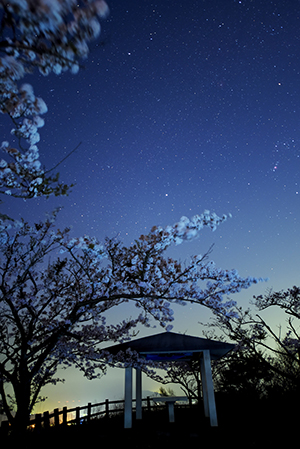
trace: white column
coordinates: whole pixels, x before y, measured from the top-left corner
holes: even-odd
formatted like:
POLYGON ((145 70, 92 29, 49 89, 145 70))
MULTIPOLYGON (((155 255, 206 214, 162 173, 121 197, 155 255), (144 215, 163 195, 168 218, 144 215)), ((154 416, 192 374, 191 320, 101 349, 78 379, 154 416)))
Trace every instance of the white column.
POLYGON ((203 357, 201 360, 201 375, 203 395, 205 416, 210 417, 210 426, 214 427, 218 426, 216 410, 214 390, 211 368, 211 361, 210 354, 209 350, 203 350, 203 357))
POLYGON ((142 418, 142 372, 140 368, 137 368, 136 371, 136 418, 137 420, 141 420, 142 418))
POLYGON ((168 401, 167 403, 168 407, 169 421, 170 423, 174 423, 175 422, 174 407, 174 402, 172 401, 168 401))
POLYGON ((205 417, 209 417, 209 413, 208 398, 207 393, 205 376, 204 363, 203 356, 200 360, 200 366, 201 380, 202 394, 204 410, 204 415, 205 417))
POLYGON ((125 395, 124 414, 124 428, 131 428, 132 426, 132 367, 129 367, 125 368, 125 395))

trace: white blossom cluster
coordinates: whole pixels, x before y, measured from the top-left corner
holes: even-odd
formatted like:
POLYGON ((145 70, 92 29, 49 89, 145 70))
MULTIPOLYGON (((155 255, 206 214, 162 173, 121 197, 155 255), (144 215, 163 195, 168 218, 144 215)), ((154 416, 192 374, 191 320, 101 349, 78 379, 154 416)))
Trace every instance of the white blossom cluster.
POLYGON ((38 186, 43 183, 44 171, 39 160, 39 151, 36 145, 40 139, 38 129, 44 125, 44 120, 39 116, 47 111, 46 105, 42 99, 35 97, 32 86, 28 84, 23 84, 19 90, 20 94, 16 99, 14 106, 7 111, 13 119, 16 127, 11 130, 11 133, 17 137, 19 141, 24 138, 28 143, 28 148, 23 152, 15 148, 11 147, 7 141, 2 142, 1 148, 14 162, 7 163, 4 159, 0 159, 0 188, 6 187, 5 193, 10 196, 14 190, 21 191, 25 188, 27 196, 35 196, 38 192, 38 186))
POLYGON ((0 42, 3 54, 0 58, 0 111, 4 114, 8 114, 13 122, 14 126, 11 132, 18 140, 18 150, 6 141, 2 143, 1 149, 6 154, 6 158, 0 160, 0 193, 28 198, 39 195, 64 194, 66 186, 57 183, 57 177, 46 176, 39 160, 39 151, 37 145, 40 139, 38 129, 44 125, 41 115, 47 112, 47 107, 43 100, 35 96, 32 87, 28 84, 17 85, 26 73, 31 73, 36 67, 44 76, 52 72, 58 74, 69 69, 75 74, 79 69, 79 60, 86 57, 88 53, 88 42, 98 37, 100 33, 100 26, 99 19, 106 17, 108 13, 108 7, 104 0, 83 0, 79 1, 71 0, 15 0, 8 2, 4 0, 0 0, 1 35, 0 42), (55 186, 50 188, 50 183, 55 186))
POLYGON ((149 244, 152 245, 154 244, 156 249, 163 251, 172 243, 179 244, 186 240, 190 240, 198 236, 200 230, 206 226, 215 231, 218 225, 227 220, 228 217, 231 217, 231 214, 226 215, 224 214, 221 218, 214 213, 211 213, 206 209, 203 214, 194 216, 191 220, 184 216, 180 220, 180 221, 173 226, 168 226, 164 228, 160 227, 153 227, 150 235, 141 237, 145 245, 149 244))

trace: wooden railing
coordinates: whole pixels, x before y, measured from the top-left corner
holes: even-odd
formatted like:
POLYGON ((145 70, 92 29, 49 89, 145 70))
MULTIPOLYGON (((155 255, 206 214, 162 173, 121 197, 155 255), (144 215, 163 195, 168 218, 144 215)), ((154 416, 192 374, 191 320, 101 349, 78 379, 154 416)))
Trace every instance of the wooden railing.
MULTIPOLYGON (((61 409, 56 408, 53 412, 45 411, 44 413, 32 415, 28 427, 33 429, 49 428, 50 426, 69 425, 73 424, 78 425, 87 422, 96 417, 103 417, 107 418, 123 411, 124 409, 124 400, 120 400, 110 401, 107 399, 103 402, 93 404, 89 403, 86 406, 70 408, 64 407, 61 409)), ((149 397, 142 399, 142 404, 144 403, 143 409, 151 410, 151 401, 156 399, 149 397)), ((9 428, 8 421, 2 421, 1 427, 4 431, 9 428)), ((135 399, 133 399, 133 411, 135 408, 135 399)))

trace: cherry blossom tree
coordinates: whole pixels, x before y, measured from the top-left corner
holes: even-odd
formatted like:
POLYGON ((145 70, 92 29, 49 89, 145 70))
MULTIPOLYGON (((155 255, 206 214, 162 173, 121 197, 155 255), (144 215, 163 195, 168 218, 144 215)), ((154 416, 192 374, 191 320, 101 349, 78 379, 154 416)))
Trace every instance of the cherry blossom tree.
MULTIPOLYGON (((159 381, 164 384, 168 384, 170 383, 179 385, 180 389, 183 391, 184 395, 188 397, 190 402, 195 401, 199 402, 201 395, 201 386, 200 363, 198 359, 193 359, 191 360, 178 360, 170 362, 162 366, 164 370, 163 375, 161 375, 159 381)), ((150 370, 149 377, 156 380, 155 375, 154 376, 150 370)))
POLYGON ((250 277, 241 278, 235 270, 217 269, 207 254, 192 257, 189 263, 182 264, 164 254, 171 245, 195 238, 203 227, 214 229, 227 219, 206 211, 190 220, 184 217, 173 226, 155 227, 146 235, 142 235, 131 246, 125 247, 115 239, 107 239, 103 245, 92 237, 71 238, 69 229, 55 230, 55 213, 45 221, 33 225, 23 222, 2 225, 0 239, 0 391, 4 410, 13 427, 19 430, 26 425, 34 405, 39 399, 41 390, 46 384, 59 382, 56 373, 59 367, 75 366, 89 379, 96 378, 105 372, 107 364, 142 363, 133 353, 121 354, 113 356, 101 349, 101 342, 121 342, 131 337, 138 325, 151 326, 155 321, 168 331, 174 318, 171 305, 190 303, 207 307, 215 314, 230 317, 236 316, 234 301, 223 298, 262 280, 250 277), (126 307, 131 303, 135 304, 137 312, 135 316, 117 323, 109 322, 111 308, 126 307))
MULTIPOLYGON (((239 373, 240 377, 249 371, 245 376, 255 378, 249 369, 256 359, 256 374, 259 376, 258 361, 265 371, 264 378, 264 387, 268 394, 275 390, 277 395, 292 392, 299 394, 300 388, 300 334, 299 330, 300 310, 300 288, 295 286, 284 291, 275 292, 271 290, 265 295, 254 296, 251 302, 252 307, 245 310, 241 307, 236 308, 236 315, 228 316, 218 314, 208 323, 209 331, 208 335, 218 338, 220 330, 222 336, 235 342, 240 350, 238 355, 228 361, 235 363, 237 358, 243 373, 239 373), (287 317, 285 326, 280 325, 276 328, 267 320, 265 312, 272 309, 281 312, 283 317, 287 317), (269 378, 271 372, 272 383, 269 378)), ((229 362, 228 371, 232 367, 229 362)), ((256 378, 256 388, 258 383, 256 378)))
POLYGON ((52 170, 45 170, 41 165, 39 150, 37 145, 40 139, 39 130, 44 124, 44 120, 41 116, 47 112, 47 106, 41 98, 35 96, 33 87, 27 83, 19 84, 25 75, 37 69, 44 75, 51 73, 59 74, 67 70, 76 73, 79 68, 79 60, 86 57, 88 53, 88 42, 98 37, 100 33, 100 26, 99 19, 108 16, 108 7, 104 0, 14 0, 10 1, 0 0, 0 50, 2 54, 0 58, 0 112, 9 116, 13 124, 12 134, 14 141, 12 145, 7 141, 2 142, 1 149, 5 156, 0 161, 0 193, 16 197, 29 198, 44 195, 63 195, 67 193, 68 186, 60 182, 57 174, 52 174, 52 170))

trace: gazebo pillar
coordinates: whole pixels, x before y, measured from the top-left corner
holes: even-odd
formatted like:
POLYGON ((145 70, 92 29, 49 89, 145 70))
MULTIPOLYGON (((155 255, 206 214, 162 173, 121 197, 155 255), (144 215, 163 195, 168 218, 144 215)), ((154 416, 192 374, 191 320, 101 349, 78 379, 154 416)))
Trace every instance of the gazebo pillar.
POLYGON ((142 372, 141 368, 136 368, 136 418, 137 420, 141 420, 142 418, 142 372))
POLYGON ((203 355, 200 361, 200 365, 202 386, 204 409, 205 416, 210 418, 210 426, 214 427, 218 426, 215 401, 214 389, 212 377, 211 365, 210 350, 203 350, 202 355, 203 355))
POLYGON ((132 426, 132 367, 126 367, 125 370, 125 393, 124 414, 124 428, 131 428, 132 426))

